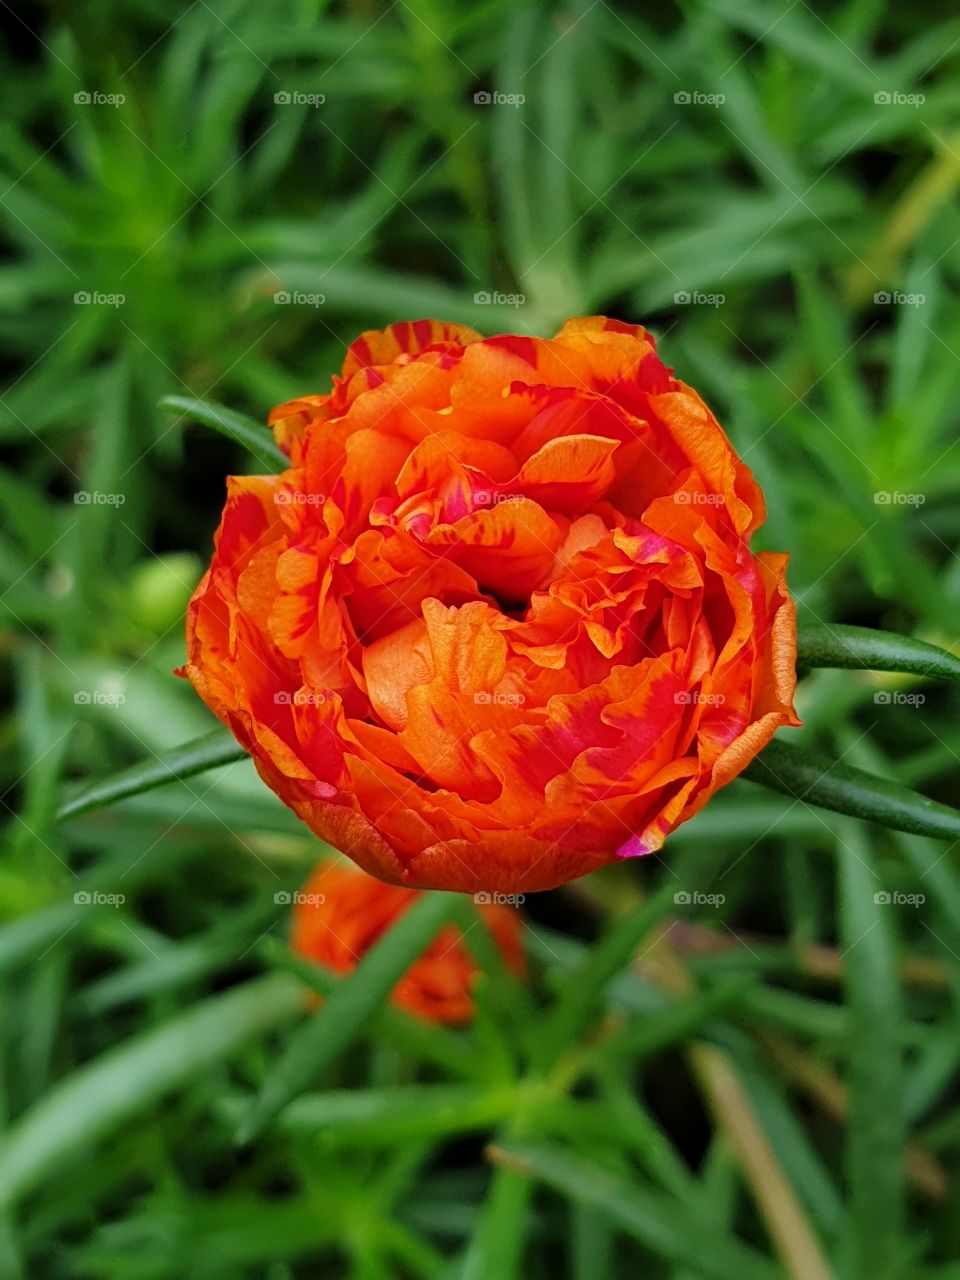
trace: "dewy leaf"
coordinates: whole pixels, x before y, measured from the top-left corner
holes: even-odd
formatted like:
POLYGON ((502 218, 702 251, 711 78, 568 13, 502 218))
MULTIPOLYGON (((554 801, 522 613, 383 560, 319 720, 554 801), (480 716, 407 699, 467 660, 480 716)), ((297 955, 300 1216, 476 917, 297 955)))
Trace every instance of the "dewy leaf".
POLYGON ((798 627, 797 665, 801 668, 828 667, 909 673, 938 679, 960 680, 960 658, 929 643, 890 632, 848 625, 816 624, 798 627))
POLYGON ((171 751, 123 771, 91 786, 63 805, 57 812, 57 819, 61 821, 93 809, 104 807, 170 782, 184 779, 201 772, 243 759, 246 753, 226 731, 218 729, 171 751))
POLYGON ((238 1140, 245 1143, 252 1139, 295 1097, 302 1093, 326 1066, 348 1047, 387 999, 399 978, 425 949, 443 924, 458 913, 461 898, 445 893, 427 893, 411 906, 360 962, 352 976, 335 987, 321 1009, 293 1034, 285 1052, 267 1077, 259 1095, 239 1127, 238 1140))
POLYGON ((204 1001, 171 1020, 133 1038, 82 1067, 50 1091, 13 1125, 0 1148, 0 1212, 40 1183, 45 1176, 79 1148, 105 1136, 138 1111, 151 1106, 157 1099, 231 1054, 241 1043, 283 1022, 302 1007, 303 987, 286 975, 270 975, 204 1001))
POLYGON ((905 832, 951 840, 960 837, 960 811, 939 803, 895 782, 846 765, 818 752, 785 744, 775 739, 743 772, 741 776, 811 804, 905 832))
POLYGON ((254 420, 216 403, 186 396, 169 395, 162 398, 157 405, 160 409, 190 417, 213 429, 244 447, 262 466, 273 472, 287 469, 290 464, 288 458, 273 441, 267 428, 254 420))

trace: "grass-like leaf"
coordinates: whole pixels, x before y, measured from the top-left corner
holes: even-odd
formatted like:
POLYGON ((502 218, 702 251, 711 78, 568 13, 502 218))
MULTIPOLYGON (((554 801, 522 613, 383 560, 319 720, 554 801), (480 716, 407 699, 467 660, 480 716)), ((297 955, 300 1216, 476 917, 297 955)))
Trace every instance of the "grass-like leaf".
POLYGON ((291 1039, 285 1052, 266 1076, 262 1089, 238 1128, 238 1142, 248 1142, 266 1126, 288 1102, 300 1094, 323 1069, 349 1046, 387 999, 399 978, 430 942, 442 925, 460 911, 461 901, 452 894, 433 893, 418 899, 362 960, 351 978, 337 985, 318 1013, 307 1021, 291 1039))
POLYGON ((860 830, 850 827, 844 831, 839 856, 840 898, 839 922, 844 952, 845 980, 850 999, 853 1025, 849 1043, 850 1101, 847 1159, 851 1198, 848 1244, 853 1262, 850 1274, 888 1280, 903 1276, 902 1229, 904 1202, 903 1146, 905 1139, 900 1003, 890 906, 872 869, 870 849, 860 830))
POLYGON ((607 986, 633 956, 638 946, 665 914, 673 901, 674 888, 671 882, 641 906, 615 923, 600 943, 586 953, 581 963, 567 980, 563 996, 543 1029, 538 1044, 538 1058, 546 1067, 579 1035, 594 1009, 601 1003, 607 986))
POLYGON ((0 1147, 0 1211, 10 1206, 77 1150, 101 1138, 175 1088, 229 1056, 242 1043, 287 1019, 302 1003, 302 987, 286 975, 272 975, 207 1000, 175 1018, 133 1038, 70 1075, 21 1118, 0 1147))
POLYGON ((255 460, 271 472, 283 470, 289 466, 289 459, 274 443, 267 429, 256 421, 222 405, 188 396, 168 395, 161 398, 158 404, 158 408, 192 418, 239 444, 251 454, 255 460))
POLYGON ((905 832, 951 840, 960 837, 960 812, 937 802, 891 780, 883 779, 808 749, 787 745, 775 739, 744 771, 742 776, 809 803, 905 832))
POLYGON ((798 666, 808 668, 829 667, 910 673, 936 679, 960 680, 960 657, 926 642, 883 630, 840 624, 816 624, 798 627, 798 666))
POLYGON ((238 761, 247 754, 226 731, 218 729, 154 759, 132 767, 89 787, 61 806, 57 813, 58 820, 63 821, 88 811, 112 805, 119 801, 174 781, 184 779, 204 771, 238 761))
POLYGON ((626 1233, 645 1244, 654 1255, 692 1268, 695 1274, 713 1280, 772 1280, 780 1274, 768 1259, 730 1235, 721 1235, 711 1224, 697 1221, 680 1203, 553 1144, 524 1144, 511 1142, 492 1149, 491 1156, 498 1163, 539 1180, 574 1201, 591 1206, 626 1233))

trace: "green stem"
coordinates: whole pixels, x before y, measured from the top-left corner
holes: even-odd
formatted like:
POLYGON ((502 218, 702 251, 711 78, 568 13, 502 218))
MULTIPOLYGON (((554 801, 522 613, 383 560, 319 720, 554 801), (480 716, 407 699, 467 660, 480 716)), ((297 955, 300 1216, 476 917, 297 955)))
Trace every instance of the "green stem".
POLYGON ((246 752, 225 730, 218 729, 152 760, 132 767, 91 786, 60 807, 56 816, 59 822, 91 810, 107 806, 129 797, 177 780, 181 780, 209 769, 238 761, 245 757, 246 752))
POLYGON ((799 668, 827 667, 910 673, 939 679, 960 680, 960 657, 923 641, 885 631, 842 624, 811 624, 798 627, 797 642, 797 663, 799 668))
POLYGON ((774 740, 743 772, 741 776, 808 803, 906 832, 951 840, 960 838, 960 811, 941 804, 895 782, 843 764, 820 753, 774 740))

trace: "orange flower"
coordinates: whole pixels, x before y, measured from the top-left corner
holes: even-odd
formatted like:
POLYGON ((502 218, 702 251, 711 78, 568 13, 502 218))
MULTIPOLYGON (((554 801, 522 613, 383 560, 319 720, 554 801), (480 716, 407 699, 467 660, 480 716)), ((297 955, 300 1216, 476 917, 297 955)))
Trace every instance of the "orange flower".
MULTIPOLYGON (((291 937, 293 952, 341 973, 352 971, 363 956, 419 896, 419 892, 384 883, 345 863, 324 862, 318 866, 296 899, 291 937)), ((478 970, 457 928, 449 926, 440 931, 395 987, 392 1002, 408 1011, 439 1023, 463 1023, 471 1018, 475 1010, 470 988, 478 970)), ((502 904, 485 904, 478 908, 507 965, 520 975, 525 969, 520 918, 516 911, 502 904)))
POLYGON ((550 888, 619 858, 649 853, 745 767, 781 725, 795 725, 795 611, 785 585, 786 554, 750 551, 749 539, 766 515, 761 490, 698 394, 671 376, 644 329, 597 317, 569 321, 552 341, 510 335, 485 339, 458 326, 420 321, 365 334, 352 345, 331 393, 299 398, 275 409, 270 420, 291 465, 282 475, 232 477, 212 565, 190 604, 187 672, 201 696, 252 755, 262 778, 321 836, 376 876, 409 886, 509 892, 550 888))

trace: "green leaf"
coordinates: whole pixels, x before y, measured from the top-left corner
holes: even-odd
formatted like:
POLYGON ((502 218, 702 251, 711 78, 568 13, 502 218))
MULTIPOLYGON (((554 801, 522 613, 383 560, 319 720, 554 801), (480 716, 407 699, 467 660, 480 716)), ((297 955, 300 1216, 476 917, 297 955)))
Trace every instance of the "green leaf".
MULTIPOLYGON (((444 1073, 486 1083, 486 1061, 476 1053, 474 1045, 450 1027, 424 1019, 393 1005, 388 1005, 381 1010, 372 1025, 372 1030, 401 1055, 429 1062, 440 1067, 444 1073)), ((338 986, 350 980, 349 976, 295 955, 286 943, 274 938, 266 937, 257 949, 268 963, 294 975, 311 990, 325 998, 338 986)))
POLYGON ((774 739, 740 776, 806 802, 898 830, 950 840, 960 837, 960 812, 913 791, 891 780, 880 778, 811 750, 787 745, 774 739))
POLYGON ((76 995, 77 1005, 86 1016, 100 1017, 120 1005, 142 1000, 151 995, 181 988, 190 982, 229 967, 244 950, 249 937, 257 937, 277 919, 278 908, 274 901, 268 904, 256 899, 250 905, 234 909, 213 927, 195 938, 179 941, 177 945, 156 954, 150 954, 143 960, 109 972, 76 995))
MULTIPOLYGON (((438 1085, 397 1085, 374 1089, 342 1089, 300 1095, 278 1116, 278 1127, 287 1134, 322 1134, 328 1139, 335 1133, 344 1133, 348 1142, 365 1147, 387 1147, 402 1143, 449 1137, 489 1129, 512 1114, 518 1105, 516 1087, 504 1085, 493 1088, 475 1084, 442 1084, 438 1085)), ((224 1109, 231 1120, 238 1121, 247 1102, 231 1099, 224 1109)))
POLYGON ((832 1241, 845 1220, 845 1207, 835 1181, 839 1176, 812 1139, 796 1106, 796 1100, 788 1093, 780 1079, 766 1068, 763 1059, 758 1059, 753 1042, 730 1037, 730 1049, 738 1075, 757 1119, 790 1185, 794 1187, 800 1204, 810 1216, 811 1223, 826 1240, 832 1241))
POLYGON ((133 1115, 230 1054, 245 1041, 282 1022, 302 1006, 303 988, 286 976, 271 975, 207 1000, 161 1026, 139 1035, 79 1069, 52 1090, 13 1126, 0 1149, 0 1212, 12 1204, 80 1148, 105 1136, 133 1115))
POLYGON ((664 1011, 636 1021, 623 1035, 615 1047, 619 1053, 626 1049, 632 1063, 661 1052, 680 1041, 688 1041, 696 1035, 709 1032, 708 1022, 719 1014, 726 1012, 730 1007, 741 1004, 746 994, 755 984, 754 974, 747 973, 727 978, 706 991, 694 993, 672 1001, 664 1011))
POLYGON ((153 760, 134 766, 92 786, 61 806, 57 813, 58 822, 93 809, 105 807, 126 798, 193 775, 243 759, 246 753, 226 731, 217 729, 153 760))
POLYGON ((351 978, 335 986, 323 1007, 296 1032, 238 1129, 238 1142, 249 1142, 295 1097, 303 1091, 318 1074, 356 1039, 372 1016, 380 1009, 407 968, 418 958, 443 924, 456 914, 461 900, 451 894, 429 893, 414 903, 361 961, 351 978))
POLYGON ((179 413, 183 416, 190 417, 241 445, 262 465, 270 472, 287 469, 291 461, 273 441, 266 428, 254 420, 216 403, 187 396, 167 395, 158 402, 158 407, 166 411, 179 413))
POLYGON ((830 667, 911 673, 938 679, 960 680, 960 658, 929 643, 890 632, 842 624, 809 624, 797 628, 798 666, 807 668, 830 667))
POLYGON ((502 1167, 496 1170, 487 1193, 480 1217, 456 1280, 487 1280, 491 1276, 501 1280, 524 1280, 524 1248, 529 1226, 532 1183, 528 1178, 518 1175, 512 1168, 502 1167))
POLYGON ((859 830, 852 827, 845 831, 839 854, 840 895, 839 928, 843 949, 845 984, 849 994, 853 1025, 849 1040, 850 1062, 850 1105, 847 1130, 847 1168, 850 1184, 850 1227, 848 1244, 853 1260, 850 1275, 876 1280, 891 1280, 904 1274, 901 1233, 904 1211, 903 1163, 905 1140, 901 1019, 897 965, 891 932, 895 909, 877 898, 882 887, 870 866, 871 850, 859 830))
POLYGON ((584 959, 566 980, 563 997, 543 1025, 537 1048, 538 1059, 542 1067, 550 1065, 580 1034, 613 978, 630 962, 637 948, 673 903, 674 888, 672 883, 665 886, 641 906, 616 922, 598 944, 585 952, 584 959))
POLYGON ((605 1280, 613 1274, 616 1267, 614 1241, 609 1225, 597 1211, 590 1206, 576 1204, 569 1224, 571 1262, 573 1280, 605 1280))
POLYGON ((692 1215, 689 1206, 641 1186, 593 1162, 571 1154, 555 1144, 526 1145, 510 1142, 491 1150, 493 1159, 520 1173, 538 1178, 573 1201, 596 1208, 601 1215, 641 1242, 657 1257, 692 1267, 697 1275, 712 1280, 774 1280, 780 1273, 769 1260, 731 1235, 720 1234, 713 1224, 699 1221, 692 1215))

